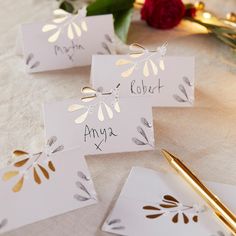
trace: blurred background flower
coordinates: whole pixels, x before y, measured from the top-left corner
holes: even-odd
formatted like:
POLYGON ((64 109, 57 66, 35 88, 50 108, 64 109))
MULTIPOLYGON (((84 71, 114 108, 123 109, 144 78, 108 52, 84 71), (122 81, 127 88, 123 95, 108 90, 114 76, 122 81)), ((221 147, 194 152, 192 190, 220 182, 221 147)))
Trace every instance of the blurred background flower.
POLYGON ((185 14, 185 7, 182 1, 180 0, 146 0, 141 10, 141 18, 147 22, 150 26, 160 29, 169 29, 174 27, 179 24, 185 14))

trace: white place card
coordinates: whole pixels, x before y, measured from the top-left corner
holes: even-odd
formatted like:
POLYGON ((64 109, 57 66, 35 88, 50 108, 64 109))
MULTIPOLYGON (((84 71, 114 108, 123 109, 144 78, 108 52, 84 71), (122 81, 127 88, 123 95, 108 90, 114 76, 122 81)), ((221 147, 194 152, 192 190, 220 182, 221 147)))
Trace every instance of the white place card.
MULTIPOLYGON (((124 99, 119 99, 116 95, 116 90, 112 90, 111 94, 105 92, 101 93, 94 91, 96 95, 85 97, 86 100, 76 99, 72 99, 45 104, 44 109, 44 114, 46 137, 47 138, 54 134, 63 142, 65 149, 69 149, 77 147, 86 155, 91 154, 98 154, 124 152, 148 150, 152 150, 154 147, 154 139, 152 119, 152 112, 151 107, 147 105, 145 99, 134 98, 124 99)), ((85 88, 85 94, 87 90, 92 90, 89 88, 85 88)))
POLYGON ((78 66, 85 66, 91 64, 92 56, 94 54, 111 54, 115 52, 113 21, 112 15, 105 15, 86 17, 86 10, 82 9, 77 15, 72 15, 60 9, 54 11, 55 18, 53 20, 37 23, 24 24, 21 28, 23 48, 26 68, 27 72, 36 72, 70 68, 78 66))
POLYGON ((120 97, 131 97, 129 96, 138 97, 147 97, 149 100, 149 104, 154 107, 188 107, 193 105, 194 99, 194 57, 170 56, 162 57, 156 52, 150 52, 149 51, 139 54, 134 54, 135 57, 132 57, 133 54, 125 55, 94 55, 92 60, 91 77, 91 83, 94 88, 102 87, 106 89, 110 88, 119 83, 120 83, 120 97))
MULTIPOLYGON (((204 201, 192 189, 188 184, 183 181, 181 177, 173 174, 156 172, 149 169, 138 167, 134 167, 131 172, 112 211, 106 220, 102 228, 105 231, 119 235, 140 236, 146 235, 151 236, 161 235, 170 236, 176 235, 189 236, 208 236, 219 235, 229 236, 231 235, 213 213, 211 209, 207 208, 204 201)), ((205 183, 216 195, 220 197, 225 204, 234 212, 236 212, 236 187, 229 185, 210 182, 205 183)))
POLYGON ((96 194, 85 159, 79 149, 67 151, 63 151, 63 146, 58 142, 55 136, 48 140, 47 146, 43 152, 31 154, 20 150, 13 152, 18 156, 18 160, 10 166, 0 170, 0 189, 1 193, 0 212, 0 233, 12 230, 16 228, 70 211, 93 204, 97 202, 96 194))

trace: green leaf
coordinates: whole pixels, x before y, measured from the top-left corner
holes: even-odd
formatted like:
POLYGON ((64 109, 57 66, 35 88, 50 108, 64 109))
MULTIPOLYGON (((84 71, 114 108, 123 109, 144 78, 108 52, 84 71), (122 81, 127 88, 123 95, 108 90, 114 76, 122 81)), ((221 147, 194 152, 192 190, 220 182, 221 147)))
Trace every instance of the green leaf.
POLYGON ((211 31, 215 31, 217 33, 225 33, 229 34, 236 35, 236 30, 232 29, 233 28, 222 27, 218 27, 213 30, 211 31))
POLYGON ((71 2, 65 1, 60 4, 59 8, 64 10, 70 13, 73 13, 74 11, 74 6, 70 3, 71 2))
POLYGON ((118 37, 124 42, 128 41, 127 40, 128 33, 132 17, 133 11, 132 7, 131 9, 127 10, 117 13, 117 15, 114 15, 115 20, 114 24, 115 28, 115 31, 118 37))
POLYGON ((197 23, 205 27, 210 30, 215 29, 213 28, 219 27, 213 24, 207 23, 206 23, 202 21, 198 20, 194 18, 189 17, 185 17, 185 19, 190 21, 193 22, 197 23))
POLYGON ((185 18, 188 20, 199 24, 207 28, 213 35, 224 43, 233 48, 234 49, 236 49, 236 38, 235 40, 236 31, 232 28, 206 23, 203 22, 199 20, 191 18, 185 18))
POLYGON ((188 9, 194 8, 194 4, 190 3, 186 3, 188 4, 185 4, 185 7, 186 11, 188 9))
POLYGON ((120 11, 128 10, 129 9, 133 7, 134 0, 96 0, 96 1, 90 4, 87 8, 87 16, 97 15, 106 14, 112 14, 117 13, 120 11))
POLYGON ((117 35, 122 41, 126 42, 128 32, 131 21, 133 5, 134 4, 134 0, 96 0, 96 1, 90 4, 87 8, 87 16, 97 15, 108 14, 113 14, 114 20, 114 25, 115 31, 117 35))
POLYGON ((236 40, 226 37, 225 37, 221 35, 216 35, 216 37, 220 40, 234 49, 236 49, 236 40))

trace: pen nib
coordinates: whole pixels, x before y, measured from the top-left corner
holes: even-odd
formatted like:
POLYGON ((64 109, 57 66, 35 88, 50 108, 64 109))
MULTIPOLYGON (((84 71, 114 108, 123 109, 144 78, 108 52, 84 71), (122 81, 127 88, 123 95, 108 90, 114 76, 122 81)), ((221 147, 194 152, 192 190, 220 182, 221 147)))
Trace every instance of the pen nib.
POLYGON ((161 152, 165 158, 166 158, 168 162, 171 162, 174 158, 175 160, 175 156, 166 150, 164 149, 162 149, 161 152))

